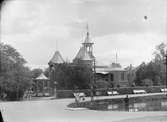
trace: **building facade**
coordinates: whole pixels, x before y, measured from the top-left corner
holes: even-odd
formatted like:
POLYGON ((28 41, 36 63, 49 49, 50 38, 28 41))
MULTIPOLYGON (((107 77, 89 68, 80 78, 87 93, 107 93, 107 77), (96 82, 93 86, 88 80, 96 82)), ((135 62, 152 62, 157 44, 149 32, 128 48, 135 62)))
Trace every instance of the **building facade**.
POLYGON ((109 86, 116 87, 124 87, 129 86, 129 83, 127 77, 127 71, 120 66, 114 65, 117 63, 113 63, 109 66, 96 66, 96 79, 99 80, 101 79, 108 82, 111 85, 109 86))
MULTIPOLYGON (((93 43, 90 37, 90 35, 88 27, 87 28, 86 36, 82 45, 77 54, 73 60, 72 65, 76 65, 85 64, 91 67, 95 74, 96 72, 96 80, 97 80, 101 79, 106 81, 112 85, 113 87, 124 86, 129 86, 129 84, 127 76, 127 70, 123 69, 119 63, 113 63, 109 66, 101 66, 95 65, 95 57, 93 53, 93 43)), ((60 54, 59 51, 56 51, 56 52, 52 58, 49 62, 50 72, 50 78, 52 83, 50 84, 54 86, 54 82, 55 76, 54 77, 55 68, 54 68, 57 64, 64 63, 64 60, 60 54)))
POLYGON ((56 51, 51 59, 48 64, 49 66, 49 77, 50 81, 51 95, 57 95, 55 94, 56 92, 55 93, 56 89, 57 81, 55 80, 56 78, 56 74, 55 76, 56 72, 56 66, 60 64, 65 63, 65 62, 61 55, 59 51, 56 51))

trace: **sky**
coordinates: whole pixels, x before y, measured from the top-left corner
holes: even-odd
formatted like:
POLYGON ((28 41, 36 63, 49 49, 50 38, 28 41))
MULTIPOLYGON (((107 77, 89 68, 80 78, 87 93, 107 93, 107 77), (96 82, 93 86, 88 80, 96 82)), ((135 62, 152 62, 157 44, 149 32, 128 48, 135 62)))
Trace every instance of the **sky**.
POLYGON ((149 62, 153 57, 153 53, 155 49, 155 46, 167 40, 167 0, 7 0, 3 6, 1 12, 1 41, 4 43, 9 44, 16 48, 26 60, 29 67, 34 68, 44 68, 48 66, 48 63, 56 50, 59 50, 65 61, 72 61, 76 55, 86 35, 86 26, 88 22, 92 42, 94 42, 93 51, 98 65, 108 65, 116 61, 116 53, 118 58, 118 63, 125 67, 131 64, 136 67, 143 62, 149 62))

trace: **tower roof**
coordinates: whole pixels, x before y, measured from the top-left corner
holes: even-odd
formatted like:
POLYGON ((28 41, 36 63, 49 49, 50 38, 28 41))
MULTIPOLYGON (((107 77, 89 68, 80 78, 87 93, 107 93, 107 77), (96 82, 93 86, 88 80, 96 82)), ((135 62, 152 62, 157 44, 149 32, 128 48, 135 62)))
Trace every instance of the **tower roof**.
POLYGON ((86 60, 92 60, 90 55, 85 48, 86 47, 81 47, 75 58, 75 59, 86 60))
POLYGON ((61 55, 59 51, 56 51, 55 53, 49 62, 50 63, 57 64, 64 63, 64 60, 61 55))
POLYGON ((93 43, 92 43, 89 35, 88 24, 87 27, 87 32, 86 37, 84 41, 84 43, 82 43, 82 46, 76 56, 73 61, 76 62, 77 62, 80 60, 88 62, 86 61, 92 61, 95 57, 94 58, 92 50, 93 48, 92 47, 93 43))
POLYGON ((76 59, 81 59, 83 56, 85 51, 84 47, 81 47, 75 58, 76 59))
POLYGON ((92 59, 89 53, 85 50, 83 57, 82 55, 82 60, 92 60, 92 59))
POLYGON ((87 30, 85 39, 83 44, 91 44, 92 46, 93 42, 92 44, 89 31, 88 23, 86 29, 87 30))
POLYGON ((92 58, 91 55, 88 53, 85 47, 81 47, 74 60, 79 60, 77 59, 81 60, 85 60, 86 61, 90 60, 91 62, 92 58))

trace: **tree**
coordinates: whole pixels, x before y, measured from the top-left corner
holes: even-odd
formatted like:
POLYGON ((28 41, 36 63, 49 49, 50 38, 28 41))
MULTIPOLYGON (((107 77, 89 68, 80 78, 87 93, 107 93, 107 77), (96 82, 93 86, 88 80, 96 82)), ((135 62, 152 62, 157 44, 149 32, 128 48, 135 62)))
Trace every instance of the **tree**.
POLYGON ((33 69, 31 72, 32 78, 37 78, 42 72, 43 74, 43 70, 39 68, 35 68, 37 69, 33 69))
POLYGON ((156 86, 160 86, 162 83, 161 79, 159 75, 156 75, 154 78, 154 85, 156 86))
POLYGON ((85 89, 90 87, 89 84, 90 86, 90 81, 92 76, 92 72, 90 68, 85 65, 74 65, 69 63, 65 63, 63 64, 58 64, 54 67, 54 71, 52 71, 52 79, 50 80, 56 81, 58 84, 58 89, 85 89))
POLYGON ((166 75, 165 62, 166 64, 165 59, 165 50, 166 52, 165 48, 167 47, 167 42, 166 44, 162 42, 162 43, 156 46, 156 51, 155 49, 154 56, 155 56, 153 60, 153 61, 156 65, 157 67, 158 65, 158 69, 157 69, 159 73, 158 75, 160 79, 158 80, 160 81, 162 82, 160 83, 164 85, 166 80, 166 75))
POLYGON ((136 74, 135 83, 137 86, 141 86, 142 84, 142 80, 145 79, 146 65, 144 62, 137 68, 136 74))
POLYGON ((144 86, 153 86, 153 81, 150 79, 146 79, 142 80, 143 87, 144 86))
POLYGON ((166 80, 165 68, 164 59, 165 53, 165 49, 166 45, 163 43, 159 44, 161 45, 156 46, 156 51, 155 49, 154 56, 155 56, 153 60, 146 64, 147 63, 143 63, 137 68, 135 81, 136 85, 143 85, 143 79, 145 82, 145 79, 150 79, 153 83, 153 85, 164 85, 166 80))
POLYGON ((104 80, 97 80, 96 83, 96 88, 109 88, 113 86, 108 82, 104 80))
POLYGON ((44 71, 45 76, 48 77, 49 77, 49 68, 46 68, 44 71))
POLYGON ((167 44, 163 43, 160 44, 156 46, 156 50, 154 52, 155 57, 154 58, 155 63, 157 61, 162 63, 165 57, 165 48, 167 45, 167 44))
POLYGON ((0 62, 1 67, 0 78, 0 88, 1 92, 0 95, 4 94, 8 95, 6 97, 7 100, 18 100, 18 99, 22 98, 23 95, 25 90, 31 86, 31 74, 29 68, 24 66, 24 65, 26 62, 25 60, 16 49, 15 49, 9 45, 4 44, 0 43, 0 58, 1 62, 0 62))

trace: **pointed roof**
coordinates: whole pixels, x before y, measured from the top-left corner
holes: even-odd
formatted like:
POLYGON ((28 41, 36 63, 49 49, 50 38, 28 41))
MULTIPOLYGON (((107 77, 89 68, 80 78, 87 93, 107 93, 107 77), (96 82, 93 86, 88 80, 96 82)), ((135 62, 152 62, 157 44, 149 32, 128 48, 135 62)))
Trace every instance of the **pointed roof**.
POLYGON ((83 44, 93 44, 91 41, 90 36, 88 24, 87 24, 86 28, 87 32, 86 31, 86 36, 85 40, 83 44))
POLYGON ((75 58, 76 59, 81 59, 83 56, 85 51, 84 47, 81 47, 75 58))
POLYGON ((49 80, 42 72, 35 80, 49 80))
POLYGON ((50 63, 58 64, 63 63, 64 63, 64 60, 61 55, 59 51, 56 51, 55 53, 49 62, 50 63))
POLYGON ((89 54, 86 50, 85 47, 81 47, 75 58, 75 59, 86 60, 92 60, 91 56, 89 54))
POLYGON ((92 53, 92 51, 90 51, 91 46, 92 48, 93 43, 91 41, 89 32, 88 28, 88 24, 87 27, 87 32, 86 37, 84 41, 84 43, 82 43, 82 46, 76 56, 73 61, 75 62, 76 60, 91 61, 95 58, 92 53))
POLYGON ((86 37, 84 43, 91 43, 91 39, 90 38, 89 32, 87 32, 86 37))

